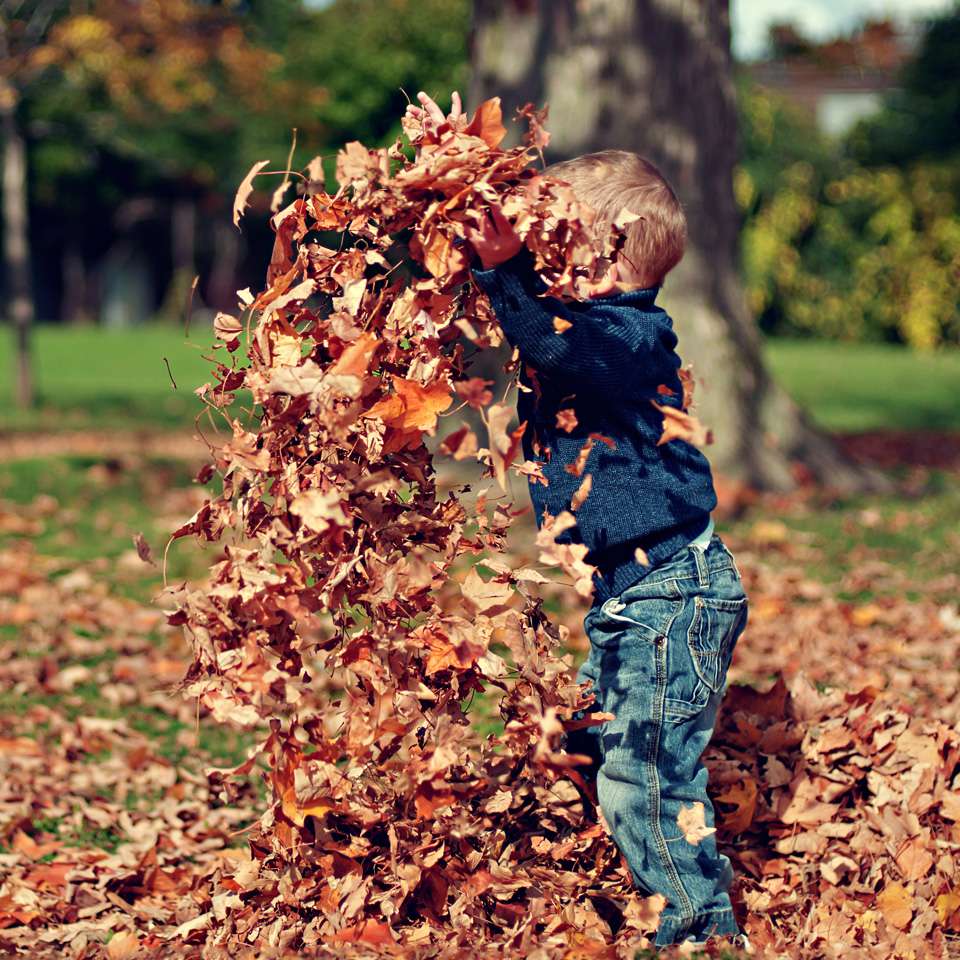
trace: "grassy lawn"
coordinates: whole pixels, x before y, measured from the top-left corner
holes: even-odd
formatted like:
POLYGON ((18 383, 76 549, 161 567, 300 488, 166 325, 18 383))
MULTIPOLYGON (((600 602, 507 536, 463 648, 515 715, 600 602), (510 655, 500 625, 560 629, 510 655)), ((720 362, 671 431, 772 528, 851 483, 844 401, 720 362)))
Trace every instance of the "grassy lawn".
POLYGON ((960 351, 924 354, 893 346, 874 344, 866 345, 811 341, 769 340, 765 354, 773 374, 801 404, 809 409, 820 423, 834 431, 850 432, 880 429, 920 430, 960 430, 960 351))
MULTIPOLYGON (((0 430, 57 430, 90 428, 179 428, 189 426, 200 407, 192 389, 210 379, 210 365, 201 354, 208 353, 211 340, 206 327, 195 320, 189 341, 179 328, 151 325, 128 331, 40 326, 36 336, 36 370, 41 403, 39 410, 24 414, 11 410, 11 338, 5 334, 0 340, 0 430), (178 389, 173 389, 164 359, 168 361, 178 389)), ((960 430, 960 351, 927 355, 892 346, 844 344, 826 342, 770 340, 766 355, 776 377, 825 426, 833 430, 914 429, 960 430)))
POLYGON ((152 325, 132 330, 111 330, 92 327, 61 328, 41 325, 35 335, 35 373, 40 404, 37 410, 24 413, 11 410, 12 378, 11 338, 7 335, 0 337, 0 367, 5 373, 0 379, 0 429, 31 430, 63 430, 91 428, 187 428, 203 407, 191 391, 209 379, 211 365, 201 354, 209 354, 212 338, 199 323, 188 341, 180 328, 152 325), (178 389, 174 390, 164 358, 168 361, 178 389))

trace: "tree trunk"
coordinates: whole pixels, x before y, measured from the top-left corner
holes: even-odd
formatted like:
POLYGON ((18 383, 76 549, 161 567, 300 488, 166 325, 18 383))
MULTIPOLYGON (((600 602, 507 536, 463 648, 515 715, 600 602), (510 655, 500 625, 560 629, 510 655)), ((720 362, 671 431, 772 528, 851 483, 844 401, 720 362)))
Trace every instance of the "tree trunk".
POLYGON ((77 325, 89 323, 92 319, 87 309, 88 298, 88 283, 86 267, 82 252, 72 235, 66 239, 62 254, 62 273, 61 322, 67 325, 77 325))
POLYGON ((230 312, 235 311, 237 302, 236 292, 237 274, 241 251, 240 234, 225 217, 220 216, 213 222, 213 247, 214 255, 207 290, 207 301, 212 308, 230 312))
POLYGON ((7 290, 8 314, 15 338, 14 403, 21 408, 32 407, 35 398, 31 359, 31 334, 34 317, 34 309, 29 246, 27 167, 25 142, 17 124, 15 98, 6 95, 0 105, 0 121, 3 131, 3 193, 4 261, 7 290))
POLYGON ((549 104, 550 162, 608 147, 635 150, 658 166, 677 191, 689 220, 689 241, 684 260, 668 277, 660 300, 676 322, 683 361, 694 363, 698 414, 715 432, 710 458, 723 475, 761 488, 788 489, 796 482, 792 461, 799 461, 820 480, 847 490, 871 484, 871 475, 849 462, 770 378, 762 358, 761 337, 748 310, 738 276, 738 216, 732 188, 736 149, 736 116, 727 0, 474 0, 472 103, 499 94, 507 118, 523 103, 549 104))

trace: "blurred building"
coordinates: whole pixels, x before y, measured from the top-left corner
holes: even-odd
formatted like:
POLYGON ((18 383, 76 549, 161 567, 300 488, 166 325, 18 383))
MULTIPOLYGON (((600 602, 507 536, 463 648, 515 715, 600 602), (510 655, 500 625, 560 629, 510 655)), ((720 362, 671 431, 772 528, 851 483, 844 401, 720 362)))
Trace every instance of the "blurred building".
POLYGON ((771 28, 771 54, 769 59, 749 64, 746 68, 751 79, 759 85, 782 95, 813 115, 819 127, 829 135, 843 135, 859 120, 879 110, 886 94, 896 88, 901 69, 912 57, 918 38, 917 32, 887 20, 866 23, 851 36, 820 43, 809 41, 791 24, 779 24, 771 28))

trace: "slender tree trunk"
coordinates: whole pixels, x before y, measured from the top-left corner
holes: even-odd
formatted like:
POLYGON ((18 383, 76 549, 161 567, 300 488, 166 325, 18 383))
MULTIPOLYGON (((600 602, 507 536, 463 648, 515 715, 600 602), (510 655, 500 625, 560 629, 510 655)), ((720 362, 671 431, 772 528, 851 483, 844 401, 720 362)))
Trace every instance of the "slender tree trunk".
POLYGON ((727 0, 474 0, 472 103, 499 94, 507 117, 526 102, 549 103, 550 162, 604 148, 632 149, 654 161, 676 189, 689 217, 689 245, 683 261, 667 279, 661 300, 676 322, 684 361, 693 363, 697 384, 698 413, 716 432, 710 458, 724 475, 763 488, 787 489, 795 483, 794 461, 800 461, 819 479, 847 490, 868 484, 871 477, 848 461, 771 379, 763 361, 760 335, 747 307, 738 275, 738 216, 732 188, 736 149, 736 119, 727 0))
POLYGON ((180 198, 173 203, 171 223, 172 263, 175 274, 190 274, 191 280, 194 274, 195 260, 196 204, 192 199, 180 198))
POLYGON ((171 213, 170 233, 172 265, 172 275, 159 311, 160 315, 170 321, 178 320, 182 317, 185 303, 196 273, 196 232, 197 210, 195 199, 183 197, 174 202, 171 213))
POLYGON ((213 237, 214 257, 207 289, 208 293, 207 301, 213 308, 228 311, 236 309, 236 289, 237 271, 240 255, 241 235, 225 217, 218 217, 213 224, 213 237))
POLYGON ((15 98, 8 96, 0 104, 0 122, 3 132, 3 195, 4 261, 7 289, 8 314, 15 337, 14 401, 19 408, 27 408, 33 405, 35 398, 31 359, 31 335, 34 315, 29 242, 27 170, 25 142, 17 124, 15 98))
POLYGON ((82 252, 75 240, 70 236, 66 241, 62 254, 62 293, 60 313, 62 323, 67 324, 81 324, 90 322, 90 316, 87 309, 88 295, 87 271, 82 252))

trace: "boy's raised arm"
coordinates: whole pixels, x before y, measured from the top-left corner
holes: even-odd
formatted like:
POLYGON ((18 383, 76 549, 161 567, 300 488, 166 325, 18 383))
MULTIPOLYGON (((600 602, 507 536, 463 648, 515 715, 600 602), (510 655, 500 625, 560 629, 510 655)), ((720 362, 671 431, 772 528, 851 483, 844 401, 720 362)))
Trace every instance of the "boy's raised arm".
POLYGON ((490 299, 498 319, 508 339, 524 360, 543 373, 555 377, 568 376, 597 390, 617 391, 618 396, 639 390, 643 399, 657 396, 657 386, 676 382, 679 360, 675 352, 677 340, 668 315, 653 305, 656 289, 633 294, 642 304, 640 309, 600 298, 568 304, 556 299, 537 296, 540 291, 531 287, 541 282, 529 268, 530 254, 523 253, 496 269, 474 270, 474 277, 490 299))

